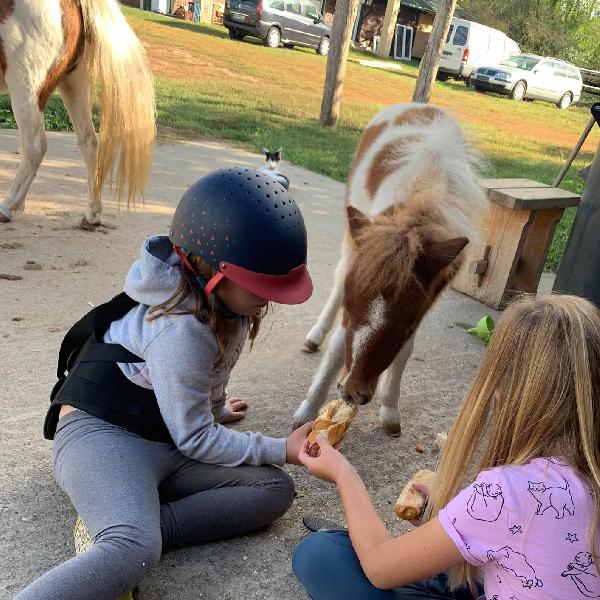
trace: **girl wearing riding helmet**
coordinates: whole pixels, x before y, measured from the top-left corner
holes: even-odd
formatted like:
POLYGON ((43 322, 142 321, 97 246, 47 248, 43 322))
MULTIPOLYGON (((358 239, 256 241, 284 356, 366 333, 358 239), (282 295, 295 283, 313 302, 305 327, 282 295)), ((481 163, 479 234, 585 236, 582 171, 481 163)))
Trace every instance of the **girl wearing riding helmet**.
POLYGON ((227 429, 221 424, 243 418, 246 403, 226 397, 227 381, 248 336, 253 340, 268 301, 297 305, 311 296, 312 284, 306 266, 306 231, 300 210, 284 188, 265 175, 242 167, 214 171, 190 187, 176 207, 169 236, 150 237, 142 244, 141 257, 130 268, 122 294, 87 314, 64 338, 59 360, 59 379, 45 423, 45 436, 54 440, 54 471, 61 488, 67 493, 94 540, 89 550, 53 568, 20 593, 17 599, 83 599, 116 598, 131 588, 158 562, 163 548, 206 542, 243 534, 273 522, 291 506, 294 490, 293 480, 275 464, 297 463, 298 452, 311 426, 307 423, 285 439, 227 429))

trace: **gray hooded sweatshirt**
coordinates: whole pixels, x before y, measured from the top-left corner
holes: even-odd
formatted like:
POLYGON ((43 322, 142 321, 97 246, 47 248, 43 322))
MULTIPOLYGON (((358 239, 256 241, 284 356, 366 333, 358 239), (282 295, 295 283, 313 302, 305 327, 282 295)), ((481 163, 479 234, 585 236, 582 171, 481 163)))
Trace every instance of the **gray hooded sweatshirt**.
MULTIPOLYGON (((141 248, 141 258, 133 264, 126 278, 124 291, 140 304, 132 309, 122 318, 112 323, 104 337, 105 342, 119 344, 143 359, 144 363, 118 363, 121 370, 135 384, 154 390, 163 419, 179 451, 187 457, 205 463, 233 466, 244 464, 284 464, 286 457, 286 439, 266 437, 256 432, 242 432, 226 428, 218 423, 223 414, 226 387, 232 369, 239 357, 248 333, 248 319, 239 317, 239 326, 230 337, 222 360, 218 362, 218 344, 209 326, 200 322, 192 315, 165 315, 151 321, 146 320, 148 308, 166 301, 174 292, 180 282, 180 262, 167 236, 155 236, 144 241, 141 248)), ((193 310, 193 297, 187 299, 182 308, 193 310)))

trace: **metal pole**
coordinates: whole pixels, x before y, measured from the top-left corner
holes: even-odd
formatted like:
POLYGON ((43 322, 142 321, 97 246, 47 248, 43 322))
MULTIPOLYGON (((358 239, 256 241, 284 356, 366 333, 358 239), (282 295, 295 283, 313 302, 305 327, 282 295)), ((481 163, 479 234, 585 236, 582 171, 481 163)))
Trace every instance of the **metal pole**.
POLYGON ((575 146, 567 158, 564 165, 552 184, 553 187, 558 187, 571 166, 571 165, 588 136, 596 121, 594 117, 592 117, 587 125, 575 146))

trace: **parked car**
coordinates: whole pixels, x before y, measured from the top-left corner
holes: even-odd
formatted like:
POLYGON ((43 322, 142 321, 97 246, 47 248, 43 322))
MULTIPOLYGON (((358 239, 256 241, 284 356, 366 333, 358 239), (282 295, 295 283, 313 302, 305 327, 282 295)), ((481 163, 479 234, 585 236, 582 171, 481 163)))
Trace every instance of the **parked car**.
POLYGON ((513 55, 519 54, 520 50, 516 42, 500 31, 475 22, 457 18, 453 18, 450 26, 442 56, 439 65, 439 79, 446 79, 450 76, 467 80, 471 73, 475 68, 489 64, 497 64, 513 55))
POLYGON ((537 99, 552 102, 562 109, 566 109, 580 98, 583 84, 579 68, 567 62, 553 58, 526 54, 520 54, 501 62, 499 66, 493 67, 480 67, 471 74, 471 82, 478 91, 492 91, 508 95, 514 100, 537 99))
POLYGON ((282 43, 287 47, 301 46, 315 48, 320 55, 328 55, 331 29, 324 21, 314 3, 308 0, 226 0, 224 11, 224 26, 228 28, 231 39, 241 40, 246 36, 258 37, 269 47, 276 48, 282 43))

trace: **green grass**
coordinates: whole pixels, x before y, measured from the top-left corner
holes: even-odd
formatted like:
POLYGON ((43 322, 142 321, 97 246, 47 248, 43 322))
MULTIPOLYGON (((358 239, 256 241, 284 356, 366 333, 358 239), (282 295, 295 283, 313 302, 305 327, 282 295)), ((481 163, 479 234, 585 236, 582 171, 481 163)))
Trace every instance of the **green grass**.
MULTIPOLYGON (((361 58, 376 59, 373 55, 351 50, 345 80, 340 122, 336 128, 322 128, 318 123, 326 60, 309 49, 268 49, 257 40, 231 41, 224 28, 182 21, 125 7, 124 11, 148 52, 155 78, 158 123, 178 135, 189 136, 208 135, 254 151, 266 146, 283 146, 286 160, 341 181, 345 180, 361 133, 371 117, 384 107, 394 103, 410 101, 417 76, 418 63, 403 63, 400 73, 365 67, 355 62, 361 58)), ((587 109, 575 107, 563 112, 546 103, 515 103, 503 97, 478 93, 459 82, 448 81, 434 85, 432 101, 449 110, 456 116, 484 155, 488 165, 485 176, 528 178, 550 184, 589 117, 587 109)), ((580 193, 583 185, 576 172, 591 161, 599 136, 595 131, 560 187, 580 193)), ((572 223, 574 211, 567 211, 557 230, 547 262, 547 268, 556 268, 572 223)), ((70 129, 70 124, 59 100, 53 97, 47 111, 48 129, 70 129)), ((6 101, 0 101, 0 127, 15 127, 6 101)))

